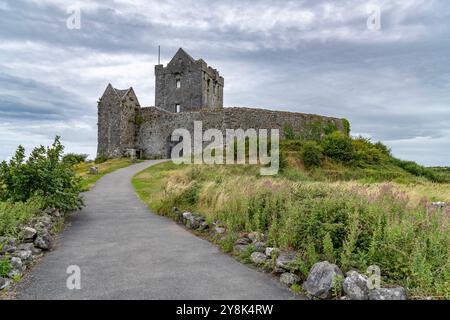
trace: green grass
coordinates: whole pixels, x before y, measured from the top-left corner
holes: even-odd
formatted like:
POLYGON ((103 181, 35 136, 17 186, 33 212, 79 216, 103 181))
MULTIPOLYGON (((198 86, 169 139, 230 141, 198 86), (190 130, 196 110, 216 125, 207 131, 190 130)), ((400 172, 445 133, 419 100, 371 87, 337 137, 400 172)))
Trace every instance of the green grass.
POLYGON ((17 236, 19 235, 19 230, 17 229, 17 225, 24 224, 27 222, 34 216, 40 213, 42 208, 42 203, 41 199, 35 197, 31 198, 25 202, 9 202, 11 201, 0 202, 0 236, 8 235, 17 236))
POLYGON ((135 175, 132 180, 133 185, 139 198, 150 208, 156 212, 160 210, 160 206, 164 198, 164 186, 168 178, 178 169, 187 167, 184 165, 175 165, 170 160, 153 166, 135 175))
POLYGON ((110 159, 102 163, 98 164, 85 162, 74 165, 75 172, 82 178, 81 186, 83 191, 87 191, 91 189, 99 179, 105 175, 121 168, 126 167, 135 163, 128 158, 121 158, 119 159, 110 159), (97 166, 100 169, 98 174, 89 174, 89 167, 97 166))
MULTIPOLYGON (((448 201, 450 197, 449 184, 436 184, 421 178, 411 178, 414 183, 369 183, 356 180, 346 181, 334 181, 325 176, 317 182, 309 172, 300 169, 297 177, 293 174, 295 167, 289 166, 290 172, 287 177, 285 172, 275 177, 259 177, 257 167, 236 165, 226 166, 178 166, 168 162, 147 168, 133 178, 133 183, 140 198, 153 210, 163 215, 170 216, 172 207, 197 212, 205 216, 208 221, 220 220, 230 233, 229 237, 244 231, 258 231, 267 233, 269 245, 298 251, 301 257, 296 268, 305 277, 312 264, 323 259, 334 261, 345 271, 355 267, 363 272, 373 263, 381 267, 384 285, 401 285, 407 288, 411 297, 432 296, 436 298, 450 299, 449 283, 450 279, 449 246, 450 242, 448 212, 430 207, 427 203, 432 200, 448 201)), ((229 242, 224 241, 224 250, 230 250, 229 242)))

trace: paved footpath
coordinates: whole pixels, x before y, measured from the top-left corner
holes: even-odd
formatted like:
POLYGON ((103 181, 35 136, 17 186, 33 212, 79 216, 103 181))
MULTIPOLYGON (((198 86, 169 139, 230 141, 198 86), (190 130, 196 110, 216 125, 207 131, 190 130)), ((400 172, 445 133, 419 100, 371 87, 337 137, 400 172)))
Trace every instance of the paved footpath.
POLYGON ((159 161, 146 161, 116 171, 101 178, 92 190, 85 194, 86 207, 73 215, 70 219, 70 225, 61 234, 54 250, 45 256, 19 286, 17 293, 18 299, 290 299, 294 296, 273 277, 250 268, 238 262, 231 257, 220 252, 218 248, 206 241, 195 236, 173 221, 150 212, 137 197, 131 184, 132 175, 159 161), (69 290, 66 285, 67 275, 66 270, 69 265, 78 265, 81 269, 81 290, 69 290))

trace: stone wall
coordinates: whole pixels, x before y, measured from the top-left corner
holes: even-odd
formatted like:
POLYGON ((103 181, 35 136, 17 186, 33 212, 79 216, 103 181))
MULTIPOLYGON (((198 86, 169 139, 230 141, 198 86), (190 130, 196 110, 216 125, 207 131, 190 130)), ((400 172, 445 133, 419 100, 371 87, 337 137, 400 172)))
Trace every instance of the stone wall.
POLYGON ((269 129, 275 128, 280 130, 280 135, 283 136, 283 128, 286 124, 291 126, 296 133, 300 133, 305 130, 308 123, 315 122, 327 123, 329 122, 334 123, 339 130, 343 131, 344 129, 342 119, 311 114, 307 114, 295 112, 277 111, 254 108, 248 108, 235 107, 231 108, 224 108, 223 110, 224 128, 230 128, 232 129, 241 128, 245 130, 250 128, 259 129, 269 129))
POLYGON ((145 158, 165 158, 169 157, 171 149, 175 143, 171 141, 170 137, 173 131, 178 128, 184 128, 188 130, 193 138, 194 125, 194 121, 202 121, 203 131, 213 128, 221 130, 225 134, 225 129, 236 129, 241 128, 245 130, 252 128, 257 130, 262 129, 279 129, 281 137, 283 136, 283 128, 285 124, 290 125, 296 133, 300 133, 307 128, 307 124, 313 122, 329 123, 330 122, 334 123, 339 130, 344 131, 342 119, 292 112, 274 111, 262 109, 250 108, 227 108, 221 109, 179 113, 173 113, 153 107, 149 107, 140 109, 140 116, 142 120, 142 124, 138 127, 136 148, 142 151, 145 158))
POLYGON ((171 136, 173 131, 178 128, 184 128, 190 131, 193 138, 194 125, 194 121, 202 121, 204 130, 215 128, 221 130, 223 126, 223 113, 219 110, 200 111, 194 112, 172 113, 153 107, 142 108, 140 114, 142 121, 137 134, 138 138, 136 148, 142 151, 143 156, 147 158, 165 158, 169 157, 171 149, 175 143, 171 141, 171 136))

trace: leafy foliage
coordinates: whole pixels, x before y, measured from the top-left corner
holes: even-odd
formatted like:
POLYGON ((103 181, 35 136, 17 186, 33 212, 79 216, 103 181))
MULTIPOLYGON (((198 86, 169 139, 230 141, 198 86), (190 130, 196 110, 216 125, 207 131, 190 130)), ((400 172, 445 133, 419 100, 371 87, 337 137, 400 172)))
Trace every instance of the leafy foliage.
POLYGON ((11 270, 12 268, 10 263, 8 257, 7 258, 6 256, 1 259, 0 260, 0 277, 6 277, 11 270))
POLYGON ((66 153, 62 158, 63 162, 65 162, 71 164, 76 164, 80 163, 85 162, 88 156, 87 154, 82 154, 70 153, 66 153))
POLYGON ((55 207, 65 211, 69 211, 77 209, 82 206, 82 200, 79 194, 80 190, 80 180, 76 176, 69 162, 62 161, 62 155, 64 148, 57 135, 51 147, 40 146, 33 149, 28 159, 25 159, 25 149, 21 146, 19 146, 14 156, 9 162, 3 161, 0 166, 0 184, 2 188, 0 192, 0 200, 4 201, 19 202, 23 202, 35 196, 41 197, 44 207, 55 207))
POLYGON ((98 156, 97 158, 96 156, 95 162, 96 164, 100 164, 105 162, 109 159, 107 157, 103 156, 98 156))
POLYGON ((308 168, 313 167, 320 166, 321 162, 321 159, 323 155, 321 146, 316 142, 314 141, 308 141, 304 143, 304 144, 301 151, 301 155, 303 162, 308 168))
POLYGON ((333 159, 340 161, 352 161, 354 154, 354 149, 351 138, 348 137, 338 131, 335 131, 324 138, 322 142, 322 146, 324 151, 324 154, 333 159))
POLYGON ((426 178, 434 182, 449 182, 450 180, 449 175, 441 174, 433 169, 422 166, 412 161, 406 161, 394 158, 392 158, 392 162, 396 165, 400 167, 410 173, 417 176, 421 176, 426 178))

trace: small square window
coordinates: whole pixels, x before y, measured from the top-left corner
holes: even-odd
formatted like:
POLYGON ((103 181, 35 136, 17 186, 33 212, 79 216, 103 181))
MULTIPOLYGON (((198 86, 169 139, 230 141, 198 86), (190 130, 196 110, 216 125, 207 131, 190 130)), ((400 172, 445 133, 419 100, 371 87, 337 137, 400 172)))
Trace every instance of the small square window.
POLYGON ((180 104, 176 104, 176 113, 182 112, 181 111, 181 109, 180 104))
POLYGON ((178 79, 176 81, 176 88, 181 88, 181 81, 182 80, 178 79))

